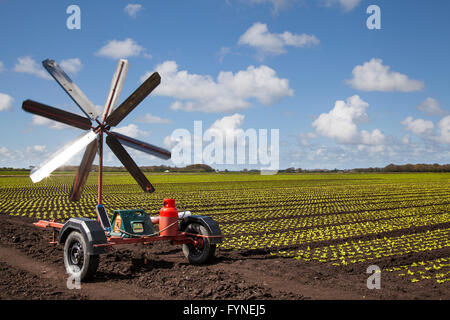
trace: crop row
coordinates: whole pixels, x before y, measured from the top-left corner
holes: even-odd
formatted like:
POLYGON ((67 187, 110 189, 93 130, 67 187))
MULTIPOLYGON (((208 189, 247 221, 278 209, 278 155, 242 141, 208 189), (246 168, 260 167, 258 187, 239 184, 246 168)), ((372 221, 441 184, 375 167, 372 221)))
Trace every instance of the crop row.
MULTIPOLYGON (((259 199, 257 193, 239 194, 248 200, 239 202, 224 196, 208 197, 208 193, 204 194, 193 192, 173 195, 177 199, 179 204, 183 204, 190 210, 196 213, 211 215, 220 223, 237 222, 248 220, 304 216, 313 215, 387 210, 391 209, 412 207, 423 208, 424 213, 439 210, 437 206, 449 204, 447 198, 439 193, 427 198, 417 194, 410 200, 376 201, 372 199, 345 202, 339 201, 329 205, 325 205, 319 200, 310 203, 292 200, 271 198, 259 199)), ((97 199, 96 190, 86 190, 79 203, 70 203, 67 196, 70 190, 68 186, 61 191, 52 193, 49 189, 45 196, 33 194, 32 190, 20 197, 0 189, 0 203, 2 211, 10 214, 32 216, 38 217, 45 214, 58 214, 58 210, 62 210, 69 214, 91 215, 97 199)), ((110 209, 135 208, 141 208, 155 214, 161 206, 161 192, 150 195, 142 194, 136 186, 122 186, 121 192, 115 193, 105 186, 105 195, 104 200, 106 207, 110 209)))
POLYGON ((432 260, 415 262, 409 265, 405 265, 397 267, 389 268, 384 269, 384 271, 397 273, 397 276, 401 277, 413 283, 425 280, 433 280, 440 284, 446 283, 450 283, 450 257, 445 257, 432 260))
POLYGON ((371 234, 378 234, 384 232, 388 232, 416 227, 449 222, 450 220, 450 215, 446 214, 439 214, 437 215, 421 215, 388 220, 371 221, 359 223, 332 226, 320 227, 302 230, 294 230, 274 232, 270 232, 253 235, 254 234, 247 235, 229 236, 223 247, 229 249, 247 249, 268 248, 290 246, 296 246, 321 241, 329 241, 349 238, 352 237, 360 237, 371 234))
MULTIPOLYGON (((450 214, 439 215, 444 212, 450 213, 450 205, 413 208, 368 212, 346 213, 328 215, 315 215, 311 216, 295 215, 291 217, 286 217, 286 212, 280 211, 276 212, 272 212, 270 220, 265 220, 260 218, 247 222, 239 222, 222 224, 222 229, 225 234, 256 233, 269 232, 291 229, 301 229, 334 225, 351 224, 381 220, 380 223, 387 222, 392 223, 397 226, 400 221, 399 218, 402 218, 409 223, 411 219, 415 220, 419 220, 427 215, 431 215, 436 218, 443 218, 444 222, 450 221, 450 214)), ((222 222, 220 218, 215 216, 216 221, 222 222)))
POLYGON ((348 241, 344 243, 314 248, 307 248, 298 250, 286 251, 279 251, 278 254, 287 257, 291 257, 298 260, 324 262, 331 262, 335 265, 345 265, 353 263, 358 263, 388 257, 399 256, 408 254, 441 249, 450 247, 450 229, 440 229, 433 231, 429 231, 421 233, 394 237, 361 241, 348 241))

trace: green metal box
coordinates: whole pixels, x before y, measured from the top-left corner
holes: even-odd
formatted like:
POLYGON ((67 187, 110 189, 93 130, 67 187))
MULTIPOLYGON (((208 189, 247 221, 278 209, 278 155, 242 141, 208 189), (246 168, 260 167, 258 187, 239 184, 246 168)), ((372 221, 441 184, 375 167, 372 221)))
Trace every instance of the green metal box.
POLYGON ((135 210, 115 210, 111 222, 112 230, 110 234, 113 236, 120 236, 124 238, 130 238, 138 236, 146 236, 151 235, 157 233, 148 214, 143 210, 137 209, 135 210))

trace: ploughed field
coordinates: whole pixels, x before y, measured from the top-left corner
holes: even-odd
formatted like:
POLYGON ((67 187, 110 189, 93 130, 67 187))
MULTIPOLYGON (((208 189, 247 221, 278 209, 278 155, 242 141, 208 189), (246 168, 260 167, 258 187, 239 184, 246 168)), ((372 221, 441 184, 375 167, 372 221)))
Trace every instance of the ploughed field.
MULTIPOLYGON (((211 265, 200 267, 186 265, 179 247, 166 247, 170 255, 164 256, 161 243, 145 249, 125 248, 114 251, 115 257, 109 256, 110 264, 103 263, 97 281, 129 282, 142 286, 141 280, 155 271, 135 267, 142 262, 132 255, 152 256, 161 263, 169 260, 173 265, 161 267, 165 272, 181 274, 179 268, 221 274, 219 281, 214 276, 209 283, 204 277, 189 284, 200 291, 192 297, 241 299, 256 298, 293 299, 308 298, 450 298, 450 173, 358 174, 283 174, 271 176, 252 174, 148 174, 149 180, 155 185, 156 193, 144 194, 127 173, 106 173, 104 179, 104 203, 110 215, 116 209, 143 209, 152 216, 158 214, 164 197, 176 198, 179 211, 186 209, 194 214, 209 215, 219 223, 225 240, 218 248, 216 261, 211 265), (381 290, 370 290, 366 288, 367 268, 376 264, 381 270, 381 290), (235 281, 238 289, 217 289, 223 279, 229 285, 235 281), (127 280, 113 275, 130 272, 127 280), (245 295, 250 289, 255 295, 245 295), (119 265, 115 270, 113 266, 118 261, 119 265), (122 264, 125 270, 118 270, 122 264)), ((37 219, 64 221, 73 216, 95 217, 94 209, 97 199, 97 180, 94 172, 90 177, 79 202, 71 203, 68 199, 73 180, 73 174, 57 174, 34 186, 28 176, 8 175, 0 176, 0 216, 12 226, 8 229, 0 229, 1 246, 17 246, 21 253, 45 263, 46 254, 59 255, 62 262, 62 251, 54 249, 43 240, 49 234, 24 224, 37 219), (19 233, 25 232, 42 234, 42 239, 28 242, 30 247, 20 245, 27 235, 13 234, 12 230, 19 233), (22 222, 23 228, 13 227, 22 222), (39 244, 39 250, 32 249, 39 244)), ((182 299, 187 297, 177 294, 180 284, 174 284, 172 298, 182 299)), ((63 292, 55 298, 70 298, 73 292, 63 292)), ((99 296, 94 291, 86 296, 93 299, 99 296)), ((7 267, 0 254, 0 267, 7 267)), ((161 286, 161 296, 168 293, 161 286)))

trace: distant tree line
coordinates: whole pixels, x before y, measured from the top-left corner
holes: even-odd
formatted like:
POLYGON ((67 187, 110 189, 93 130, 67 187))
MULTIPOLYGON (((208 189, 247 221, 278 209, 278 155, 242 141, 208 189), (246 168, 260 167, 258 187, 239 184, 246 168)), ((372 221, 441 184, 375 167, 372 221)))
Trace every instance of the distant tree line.
MULTIPOLYGON (((364 168, 359 168, 342 170, 336 169, 307 169, 295 168, 293 167, 277 171, 280 173, 329 173, 362 172, 422 172, 450 172, 450 164, 438 165, 440 164, 408 164, 400 165, 390 164, 383 168, 376 167, 364 168)), ((247 172, 245 168, 242 172, 247 172)))
POLYGON ((450 172, 450 164, 438 165, 440 164, 408 164, 400 165, 390 164, 383 168, 364 168, 354 169, 351 171, 358 172, 450 172))

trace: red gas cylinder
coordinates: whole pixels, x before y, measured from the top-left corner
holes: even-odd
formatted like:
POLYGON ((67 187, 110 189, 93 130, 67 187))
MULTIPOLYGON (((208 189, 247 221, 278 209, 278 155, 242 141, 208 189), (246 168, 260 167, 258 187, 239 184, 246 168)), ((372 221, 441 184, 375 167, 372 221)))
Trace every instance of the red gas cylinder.
POLYGON ((178 211, 175 205, 175 199, 164 199, 164 207, 160 210, 159 229, 161 236, 176 236, 178 233, 178 211))

